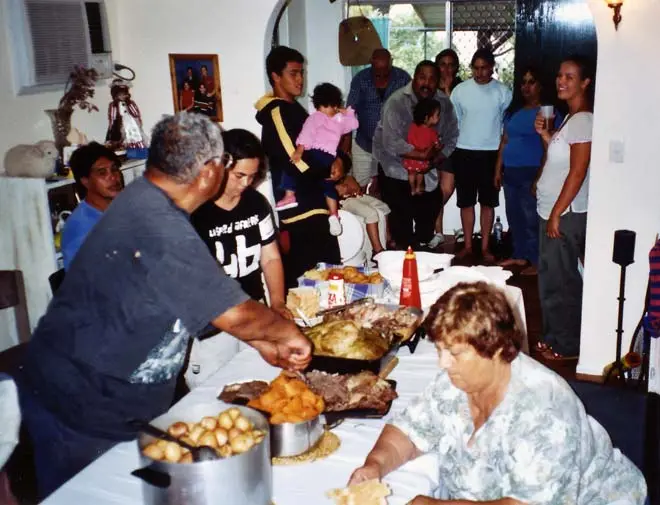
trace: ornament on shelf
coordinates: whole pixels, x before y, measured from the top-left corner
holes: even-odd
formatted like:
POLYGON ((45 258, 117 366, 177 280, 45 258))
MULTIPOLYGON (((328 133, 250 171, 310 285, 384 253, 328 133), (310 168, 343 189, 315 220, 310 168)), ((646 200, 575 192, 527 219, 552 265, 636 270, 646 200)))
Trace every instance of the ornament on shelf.
POLYGON ((56 144, 52 141, 48 140, 44 140, 32 145, 23 144, 17 145, 11 148, 6 152, 4 160, 4 165, 6 172, 4 175, 14 177, 48 178, 54 174, 56 170, 56 166, 59 155, 56 144))
POLYGON ((111 90, 112 101, 109 105, 108 110, 108 129, 106 137, 106 142, 110 143, 114 149, 144 149, 148 143, 142 127, 142 120, 140 111, 137 105, 132 99, 129 90, 131 83, 121 78, 118 78, 113 80, 110 86, 111 90))

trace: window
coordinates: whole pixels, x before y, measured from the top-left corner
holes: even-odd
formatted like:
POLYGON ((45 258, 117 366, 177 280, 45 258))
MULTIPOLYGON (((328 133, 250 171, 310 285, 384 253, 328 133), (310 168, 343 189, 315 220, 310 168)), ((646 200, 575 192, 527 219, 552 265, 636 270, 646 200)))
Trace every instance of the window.
POLYGON ((12 51, 15 88, 20 92, 43 88, 49 85, 60 85, 66 82, 72 69, 76 65, 91 67, 94 55, 109 54, 109 49, 103 0, 87 2, 80 0, 9 0, 8 22, 12 51))
POLYGON ((462 0, 446 1, 419 0, 406 3, 394 0, 374 0, 367 2, 349 0, 349 16, 363 15, 371 19, 380 35, 384 46, 390 50, 395 64, 412 74, 417 63, 424 59, 433 59, 444 47, 451 47, 458 53, 461 64, 459 73, 462 78, 470 77, 469 63, 475 50, 480 47, 490 47, 497 58, 496 77, 509 85, 513 84, 515 37, 515 0, 462 0))

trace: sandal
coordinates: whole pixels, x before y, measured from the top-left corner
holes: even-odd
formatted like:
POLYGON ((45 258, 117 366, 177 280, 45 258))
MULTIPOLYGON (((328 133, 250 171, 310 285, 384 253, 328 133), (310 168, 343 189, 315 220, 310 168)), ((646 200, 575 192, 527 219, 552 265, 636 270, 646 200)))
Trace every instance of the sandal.
POLYGON ((546 360, 553 361, 570 361, 579 359, 578 355, 569 356, 560 354, 561 353, 556 352, 549 348, 549 349, 541 353, 542 358, 546 360))
POLYGON ((535 276, 539 273, 536 266, 528 262, 528 266, 521 271, 519 275, 526 276, 535 276))
POLYGON ((551 350, 551 347, 546 343, 542 341, 537 341, 536 345, 536 349, 539 353, 543 353, 551 350))

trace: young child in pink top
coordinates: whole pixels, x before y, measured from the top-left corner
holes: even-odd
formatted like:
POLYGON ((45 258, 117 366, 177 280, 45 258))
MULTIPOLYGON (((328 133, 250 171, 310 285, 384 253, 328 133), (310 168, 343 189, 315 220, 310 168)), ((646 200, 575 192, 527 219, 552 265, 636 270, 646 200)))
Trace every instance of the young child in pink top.
MULTIPOLYGON (((329 83, 322 83, 315 87, 312 98, 313 104, 316 110, 306 120, 296 141, 297 147, 291 158, 294 163, 300 160, 305 151, 312 158, 312 162, 320 166, 327 167, 330 175, 330 169, 337 155, 337 150, 341 137, 358 127, 358 121, 352 108, 343 109, 342 104, 342 94, 340 89, 329 83)), ((341 234, 342 228, 338 218, 339 198, 334 186, 335 182, 331 175, 324 183, 324 193, 330 214, 329 222, 331 234, 336 236, 341 234)), ((290 178, 283 174, 281 187, 285 190, 285 196, 276 204, 276 210, 281 210, 297 206, 294 183, 290 178)))
MULTIPOLYGON (((440 120, 441 105, 437 100, 429 98, 419 101, 415 106, 413 112, 413 122, 409 129, 407 137, 407 142, 413 146, 416 150, 427 153, 436 146, 438 146, 440 141, 437 132, 435 128, 440 120)), ((408 177, 412 195, 424 194, 424 173, 428 171, 429 167, 429 161, 409 158, 403 158, 403 167, 408 171, 408 177)))

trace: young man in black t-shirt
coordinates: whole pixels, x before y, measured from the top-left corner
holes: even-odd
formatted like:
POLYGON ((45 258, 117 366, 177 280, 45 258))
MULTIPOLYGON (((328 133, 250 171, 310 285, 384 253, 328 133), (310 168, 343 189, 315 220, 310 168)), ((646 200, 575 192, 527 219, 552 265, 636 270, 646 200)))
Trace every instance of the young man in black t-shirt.
MULTIPOLYGON (((227 166, 227 183, 220 197, 201 206, 191 217, 192 224, 208 248, 211 254, 223 268, 226 274, 239 282, 242 288, 253 300, 266 300, 262 273, 267 287, 267 299, 271 308, 287 319, 293 317, 285 305, 285 287, 283 270, 271 208, 265 197, 252 187, 255 181, 262 180, 265 176, 264 153, 258 138, 246 130, 233 129, 222 133, 226 151, 232 157, 232 163, 227 166)), ((230 336, 223 338, 197 340, 193 345, 185 378, 191 389, 204 382, 239 350, 239 342, 230 336)))

